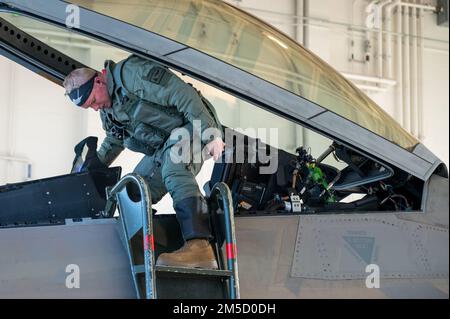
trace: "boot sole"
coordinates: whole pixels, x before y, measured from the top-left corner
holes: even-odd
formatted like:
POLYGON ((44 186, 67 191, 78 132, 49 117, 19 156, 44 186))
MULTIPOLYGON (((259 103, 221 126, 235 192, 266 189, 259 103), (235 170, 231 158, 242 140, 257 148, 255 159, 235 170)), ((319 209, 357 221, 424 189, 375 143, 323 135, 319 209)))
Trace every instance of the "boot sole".
POLYGON ((207 269, 218 270, 218 267, 217 262, 213 261, 215 262, 204 263, 206 264, 199 263, 195 264, 177 263, 166 264, 162 263, 156 263, 156 266, 178 267, 188 268, 203 269, 207 269))

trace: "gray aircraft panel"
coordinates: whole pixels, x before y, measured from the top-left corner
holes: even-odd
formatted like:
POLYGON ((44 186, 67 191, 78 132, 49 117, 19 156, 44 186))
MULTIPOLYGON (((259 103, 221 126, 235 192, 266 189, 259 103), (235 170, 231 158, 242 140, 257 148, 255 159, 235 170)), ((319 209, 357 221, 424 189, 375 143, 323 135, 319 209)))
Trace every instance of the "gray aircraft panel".
POLYGON ((381 278, 448 278, 449 268, 448 242, 449 238, 448 228, 436 226, 399 218, 395 214, 379 213, 368 214, 325 216, 304 216, 300 217, 292 274, 293 277, 327 279, 363 279, 367 277, 366 266, 370 264, 375 264, 379 266, 381 278))
POLYGON ((371 150, 370 154, 382 159, 388 159, 393 164, 411 174, 424 180, 433 164, 407 151, 379 136, 331 112, 325 112, 310 120, 315 123, 320 127, 326 127, 336 136, 340 136, 345 140, 350 140, 352 145, 354 145, 361 149, 365 148, 371 150))
MULTIPOLYGON (((183 50, 184 46, 178 43, 144 30, 103 15, 80 8, 81 26, 82 31, 103 39, 122 47, 134 50, 139 53, 156 59, 172 67, 220 88, 232 94, 239 94, 245 98, 270 107, 277 113, 284 117, 295 118, 301 121, 317 114, 321 107, 311 103, 300 97, 293 99, 292 94, 272 84, 211 57, 204 53, 191 49, 183 50)), ((307 125, 324 133, 331 137, 335 137, 348 144, 353 145, 364 151, 399 167, 421 179, 425 179, 430 176, 431 164, 420 157, 401 148, 371 132, 362 128, 343 118, 329 112, 306 121, 307 125)), ((63 26, 66 18, 65 10, 67 2, 43 0, 27 1, 11 0, 5 1, 0 0, 0 4, 5 3, 24 11, 56 22, 63 26)))
POLYGON ((414 282, 399 282, 395 285, 388 285, 380 287, 383 293, 389 298, 396 298, 396 296, 402 296, 399 298, 406 299, 421 299, 425 298, 434 299, 448 299, 449 296, 448 291, 448 281, 447 284, 447 289, 444 284, 442 287, 436 286, 429 282, 414 284, 414 282))
POLYGON ((115 219, 101 220, 94 220, 86 219, 81 222, 65 225, 0 229, 0 298, 135 298, 135 292, 132 282, 132 277, 127 255, 119 236, 119 226, 115 219), (66 267, 72 264, 79 265, 80 288, 66 288, 66 280, 73 270, 66 272, 66 267))
POLYGON ((435 173, 443 177, 448 178, 448 169, 446 165, 439 159, 435 161, 432 166, 426 174, 424 180, 427 180, 435 173))
MULTIPOLYGON (((379 289, 368 289, 365 283, 366 279, 348 279, 344 280, 332 279, 311 279, 295 277, 291 275, 293 261, 296 250, 296 239, 299 223, 301 219, 299 216, 278 216, 274 217, 244 217, 236 218, 236 231, 238 250, 241 296, 243 298, 263 299, 268 298, 365 298, 448 298, 449 292, 449 283, 448 278, 439 278, 433 279, 421 278, 411 279, 403 278, 381 279, 379 289)), ((307 260, 312 257, 304 250, 302 257, 307 260)))
MULTIPOLYGON (((431 163, 432 163, 432 165, 427 172, 424 177, 424 180, 428 180, 431 176, 438 168, 438 166, 442 164, 443 162, 424 145, 423 144, 419 144, 414 148, 413 153, 414 154, 427 161, 431 163)), ((440 172, 440 176, 441 175, 445 177, 448 177, 448 170, 449 169, 445 168, 445 172, 440 172)))
MULTIPOLYGON (((54 226, 2 229, 0 233, 0 264, 2 268, 0 275, 0 298, 135 298, 127 256, 118 235, 119 227, 115 219, 106 220, 87 220, 62 226, 54 226), (80 265, 80 288, 67 289, 64 282, 68 275, 64 269, 70 263, 80 265)), ((364 279, 342 280, 305 279, 291 276, 292 265, 296 251, 296 238, 301 217, 297 216, 276 217, 236 218, 236 231, 238 247, 241 298, 413 298, 448 298, 448 278, 423 279, 382 279, 380 289, 367 289, 364 279)), ((311 256, 304 253, 301 258, 310 260, 311 256)))
POLYGON ((449 179, 437 175, 433 175, 424 185, 424 193, 422 202, 422 206, 425 213, 426 218, 430 221, 437 225, 448 228, 449 226, 449 179))
POLYGON ((422 144, 419 144, 414 148, 413 153, 427 161, 431 163, 433 163, 439 160, 436 155, 435 155, 426 147, 422 144))

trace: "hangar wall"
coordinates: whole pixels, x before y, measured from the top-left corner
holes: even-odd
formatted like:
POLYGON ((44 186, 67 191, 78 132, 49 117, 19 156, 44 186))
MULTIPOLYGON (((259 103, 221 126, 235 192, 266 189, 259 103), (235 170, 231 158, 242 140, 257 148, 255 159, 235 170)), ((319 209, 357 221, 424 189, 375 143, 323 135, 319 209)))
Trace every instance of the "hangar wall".
POLYGON ((68 104, 63 89, 56 85, 31 72, 23 67, 0 56, 0 168, 0 184, 15 182, 69 173, 73 157, 73 145, 83 137, 86 131, 85 122, 87 115, 77 111, 73 108, 63 106, 68 104))
MULTIPOLYGON (((404 58, 398 60, 396 54, 396 39, 399 34, 403 44, 423 43, 423 51, 416 57, 421 63, 417 84, 422 87, 423 111, 423 130, 420 139, 448 165, 448 106, 448 28, 437 26, 436 15, 430 12, 423 12, 423 37, 409 37, 392 29, 392 77, 387 77, 386 54, 382 58, 383 65, 381 74, 378 53, 379 43, 386 49, 389 32, 384 29, 380 42, 378 29, 368 30, 364 23, 367 17, 365 10, 370 0, 317 0, 313 1, 293 0, 281 0, 276 2, 265 0, 249 0, 229 1, 270 23, 306 46, 338 70, 351 76, 362 75, 370 77, 370 81, 355 81, 368 95, 407 128, 411 129, 410 124, 405 124, 405 110, 412 107, 411 99, 405 98, 406 87, 404 71, 401 77, 397 74, 399 63, 404 66, 404 58), (363 62, 367 54, 370 62, 363 62)), ((68 173, 73 157, 73 146, 86 135, 104 136, 97 113, 74 108, 64 96, 62 89, 0 56, 0 138, 0 184, 40 178, 68 173)), ((287 128, 281 119, 277 125, 282 129, 279 138, 286 141, 294 134, 319 152, 326 148, 328 141, 315 135, 302 131, 293 126, 287 128)), ((226 101, 234 103, 238 111, 230 121, 236 121, 244 128, 254 122, 255 109, 241 101, 220 96, 215 102, 226 101)), ((121 59, 121 53, 78 47, 77 55, 82 55, 100 70, 104 58, 112 55, 115 60, 121 59)), ((126 151, 115 163, 124 167, 124 173, 131 171, 141 156, 126 151)), ((199 176, 201 186, 211 172, 212 162, 208 162, 199 176)), ((202 92, 214 99, 213 94, 203 87, 202 92)), ((170 207, 170 200, 164 202, 163 207, 170 207)), ((415 54, 408 54, 410 60, 415 54)), ((403 49, 404 53, 412 51, 403 49)), ((296 145, 285 145, 291 148, 296 145)))

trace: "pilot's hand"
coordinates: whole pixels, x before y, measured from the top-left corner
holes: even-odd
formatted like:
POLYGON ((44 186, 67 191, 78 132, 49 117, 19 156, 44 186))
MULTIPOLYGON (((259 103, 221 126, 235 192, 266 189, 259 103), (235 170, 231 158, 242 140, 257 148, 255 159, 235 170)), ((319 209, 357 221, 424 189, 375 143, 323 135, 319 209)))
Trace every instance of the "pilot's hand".
POLYGON ((224 150, 226 144, 223 141, 220 137, 216 137, 213 141, 209 142, 206 146, 208 154, 209 155, 211 155, 214 159, 215 162, 221 155, 224 150))

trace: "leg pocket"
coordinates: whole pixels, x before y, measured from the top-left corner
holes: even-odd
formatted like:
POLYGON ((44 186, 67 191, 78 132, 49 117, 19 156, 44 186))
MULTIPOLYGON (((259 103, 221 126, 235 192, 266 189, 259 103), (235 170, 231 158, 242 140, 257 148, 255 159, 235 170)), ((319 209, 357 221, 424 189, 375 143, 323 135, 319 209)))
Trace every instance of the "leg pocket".
POLYGON ((149 187, 151 194, 153 204, 156 204, 167 192, 166 188, 163 181, 161 171, 161 161, 156 152, 154 156, 145 156, 139 163, 136 167, 133 172, 143 177, 149 187))

